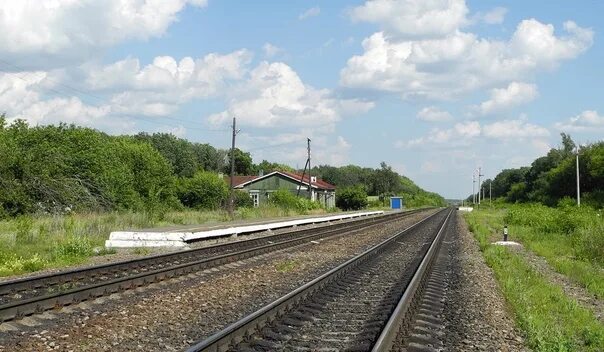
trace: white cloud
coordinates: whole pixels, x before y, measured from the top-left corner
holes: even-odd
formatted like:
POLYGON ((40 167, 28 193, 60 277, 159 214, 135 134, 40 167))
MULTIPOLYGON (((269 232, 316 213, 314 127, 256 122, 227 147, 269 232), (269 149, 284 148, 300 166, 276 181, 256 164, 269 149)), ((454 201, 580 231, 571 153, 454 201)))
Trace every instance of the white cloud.
POLYGON ((496 7, 491 10, 485 13, 480 13, 476 15, 477 19, 487 24, 500 24, 504 22, 505 16, 506 15, 508 11, 506 8, 502 7, 496 7))
POLYGON ((390 35, 411 38, 439 37, 450 33, 461 27, 467 22, 466 15, 468 11, 464 0, 369 0, 364 5, 353 8, 349 13, 353 21, 360 21, 380 24, 385 31, 390 35))
POLYGON ((417 138, 411 140, 407 143, 400 143, 394 144, 399 148, 425 145, 430 144, 445 144, 451 142, 460 143, 465 143, 466 139, 470 139, 479 136, 481 133, 481 127, 478 121, 466 121, 464 122, 456 123, 452 128, 448 129, 433 128, 427 136, 417 138))
POLYGON ((369 89, 389 93, 399 94, 404 98, 415 98, 450 99, 469 92, 531 78, 539 71, 556 68, 562 62, 576 57, 589 48, 593 42, 593 31, 579 26, 569 21, 564 24, 565 35, 554 35, 554 26, 531 19, 520 22, 509 40, 505 41, 481 38, 474 34, 462 31, 465 20, 466 9, 464 1, 423 1, 419 2, 374 0, 352 11, 352 18, 384 22, 385 28, 362 41, 364 52, 349 59, 346 66, 340 73, 340 84, 348 88, 369 89), (438 16, 430 16, 433 12, 447 14, 447 20, 440 20, 438 16), (407 10, 399 13, 400 8, 407 10))
POLYGON ((453 127, 446 129, 434 128, 425 136, 413 139, 408 142, 399 141, 395 143, 395 147, 400 148, 415 147, 432 145, 461 146, 467 146, 477 139, 486 140, 490 140, 494 139, 501 141, 531 139, 547 137, 551 134, 546 128, 519 119, 517 120, 504 120, 481 126, 478 121, 468 121, 456 123, 453 127))
POLYGON ((221 124, 227 121, 233 116, 237 116, 241 124, 258 127, 324 126, 333 127, 334 123, 340 120, 343 113, 352 113, 355 108, 357 113, 367 111, 373 107, 373 103, 356 100, 342 100, 335 98, 329 90, 323 89, 316 89, 303 83, 301 79, 293 69, 284 63, 273 63, 263 62, 251 72, 249 78, 235 89, 227 110, 210 116, 209 121, 214 124, 221 124))
POLYGON ((83 1, 65 0, 24 0, 22 1, 4 1, 0 13, 0 30, 3 34, 0 38, 0 54, 25 67, 48 66, 59 63, 64 64, 66 60, 76 61, 91 58, 98 54, 98 49, 131 39, 144 40, 162 35, 170 25, 177 20, 177 14, 188 4, 200 7, 206 6, 207 0, 196 0, 192 1, 180 0, 142 1, 109 0, 105 1, 87 0, 83 1))
POLYGON ((534 124, 528 123, 522 120, 503 120, 488 124, 483 127, 483 133, 486 138, 494 138, 503 140, 529 138, 546 137, 550 135, 549 131, 545 128, 534 124))
POLYGON ((575 131, 579 132, 583 131, 604 129, 604 115, 600 115, 597 111, 591 110, 586 110, 576 116, 572 117, 566 122, 559 122, 554 125, 558 130, 567 131, 575 131))
POLYGON ((34 124, 44 124, 60 122, 71 122, 91 126, 111 125, 110 120, 114 120, 120 127, 124 121, 139 116, 166 116, 174 113, 181 105, 194 99, 204 99, 223 95, 227 85, 242 79, 248 71, 251 54, 244 49, 224 55, 212 53, 198 59, 186 57, 177 62, 174 58, 167 56, 156 57, 151 64, 141 67, 139 60, 130 58, 104 66, 89 63, 73 69, 61 69, 50 71, 29 71, 0 74, 0 104, 9 117, 22 118, 34 124), (60 97, 48 98, 49 93, 60 97))
POLYGON ((321 11, 319 7, 313 7, 308 9, 299 15, 298 19, 300 20, 304 20, 308 18, 317 16, 319 15, 321 11))
POLYGON ((433 122, 440 122, 449 121, 453 119, 453 118, 449 112, 441 110, 439 108, 432 106, 426 107, 420 110, 417 114, 417 118, 424 121, 433 122))
POLYGON ((275 56, 283 51, 284 50, 272 44, 267 42, 262 47, 266 58, 271 58, 275 56))
POLYGON ((483 102, 478 106, 473 107, 473 110, 482 115, 486 115, 506 110, 531 101, 535 99, 538 95, 537 85, 520 82, 512 82, 505 88, 497 88, 491 90, 491 96, 489 100, 483 102))
POLYGON ((178 89, 178 94, 185 97, 204 96, 214 95, 226 80, 240 80, 247 71, 247 66, 253 57, 249 51, 243 49, 224 55, 213 53, 195 60, 190 57, 185 57, 178 61, 170 56, 161 56, 155 57, 152 63, 141 68, 139 60, 134 58, 125 59, 103 67, 94 67, 84 66, 82 69, 87 76, 85 80, 87 87, 92 90, 121 89, 156 91, 163 91, 178 89))

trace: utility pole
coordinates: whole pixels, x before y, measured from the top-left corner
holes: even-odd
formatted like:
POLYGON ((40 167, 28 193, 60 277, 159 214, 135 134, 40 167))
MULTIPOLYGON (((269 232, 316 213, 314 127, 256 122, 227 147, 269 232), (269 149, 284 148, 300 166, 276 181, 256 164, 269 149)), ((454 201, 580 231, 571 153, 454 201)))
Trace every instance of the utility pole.
POLYGON ((475 172, 473 172, 472 177, 472 193, 473 199, 472 197, 473 206, 476 202, 475 185, 475 172))
POLYGON ((232 142, 230 160, 230 191, 228 203, 228 211, 231 218, 233 220, 234 210, 234 203, 233 199, 234 191, 234 183, 235 161, 235 142, 237 133, 240 132, 236 128, 236 119, 237 118, 233 117, 232 130, 232 142))
POLYGON ((493 181, 489 182, 489 204, 491 207, 492 203, 492 182, 493 181))
POLYGON ((577 145, 576 154, 576 177, 577 197, 577 206, 580 207, 580 181, 579 162, 579 148, 577 145))
POLYGON ((478 203, 480 206, 481 202, 481 194, 482 190, 481 177, 484 176, 481 172, 481 167, 479 167, 478 170, 478 186, 479 190, 478 199, 478 203))
POLYGON ((311 180, 312 182, 311 169, 311 152, 310 145, 311 139, 309 138, 307 138, 307 155, 309 174, 308 184, 309 192, 309 198, 312 202, 312 185, 311 180))

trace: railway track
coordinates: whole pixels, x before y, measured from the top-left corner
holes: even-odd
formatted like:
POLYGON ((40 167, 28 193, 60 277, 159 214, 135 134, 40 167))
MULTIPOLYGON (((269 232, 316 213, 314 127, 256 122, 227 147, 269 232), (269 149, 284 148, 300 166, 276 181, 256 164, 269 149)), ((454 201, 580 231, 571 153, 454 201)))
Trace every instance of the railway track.
POLYGON ((18 319, 24 316, 35 314, 60 307, 74 304, 153 283, 249 258, 266 253, 292 247, 315 240, 341 235, 398 220, 422 210, 414 210, 405 212, 352 220, 329 225, 303 229, 246 240, 165 254, 151 256, 130 260, 7 281, 0 283, 0 322, 18 319))
POLYGON ((208 338, 190 347, 187 352, 211 351, 387 351, 400 349, 407 344, 406 337, 426 286, 436 259, 453 210, 447 209, 426 218, 313 280, 208 338))

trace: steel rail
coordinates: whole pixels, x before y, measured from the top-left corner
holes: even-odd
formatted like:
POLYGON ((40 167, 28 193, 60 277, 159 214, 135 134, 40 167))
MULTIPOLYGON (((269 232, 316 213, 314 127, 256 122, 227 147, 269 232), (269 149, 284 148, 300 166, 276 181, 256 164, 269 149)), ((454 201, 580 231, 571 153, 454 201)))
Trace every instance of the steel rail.
POLYGON ((450 211, 446 219, 432 243, 425 256, 416 270, 410 282, 389 319, 375 343, 371 352, 382 352, 391 351, 401 327, 405 325, 405 320, 410 318, 410 311, 415 298, 421 286, 425 281, 436 258, 444 236, 444 230, 452 211, 450 211))
MULTIPOLYGON (((296 246, 323 237, 330 237, 397 220, 422 210, 416 210, 391 214, 320 227, 267 236, 259 239, 249 240, 191 250, 182 252, 189 252, 212 248, 230 248, 227 246, 261 243, 260 239, 267 243, 237 251, 159 268, 132 275, 121 277, 49 294, 11 302, 0 305, 0 322, 12 320, 25 316, 99 297, 179 276, 203 270, 249 258, 262 254, 296 246), (285 236, 294 238, 272 243, 268 239, 277 239, 285 236)), ((131 269, 141 267, 140 261, 165 257, 171 257, 179 254, 178 252, 165 255, 160 255, 128 261, 69 271, 65 273, 81 275, 93 269, 101 268, 109 271, 112 266, 121 267, 134 263, 131 269)), ((61 273, 57 273, 43 276, 44 277, 60 277, 61 273)), ((15 280, 20 284, 29 279, 15 280)), ((12 282, 2 283, 6 286, 12 282)), ((37 276, 30 279, 35 280, 37 276)))
POLYGON ((152 255, 134 259, 110 263, 74 269, 41 275, 4 281, 0 283, 0 295, 12 294, 22 291, 67 283, 87 278, 105 275, 121 271, 130 271, 134 269, 158 265, 174 261, 181 261, 207 254, 207 252, 222 252, 244 246, 250 247, 290 236, 297 236, 325 229, 333 230, 361 223, 370 222, 402 214, 406 215, 414 213, 420 210, 398 213, 393 213, 381 216, 376 216, 317 227, 266 236, 259 238, 185 250, 169 253, 152 255))
POLYGON ((285 314, 294 307, 303 302, 313 294, 344 275, 370 258, 386 249, 391 244, 420 225, 442 213, 443 210, 423 219, 356 256, 325 273, 291 292, 227 327, 206 339, 190 347, 186 352, 212 352, 227 351, 230 347, 239 343, 246 337, 252 335, 269 323, 285 314))

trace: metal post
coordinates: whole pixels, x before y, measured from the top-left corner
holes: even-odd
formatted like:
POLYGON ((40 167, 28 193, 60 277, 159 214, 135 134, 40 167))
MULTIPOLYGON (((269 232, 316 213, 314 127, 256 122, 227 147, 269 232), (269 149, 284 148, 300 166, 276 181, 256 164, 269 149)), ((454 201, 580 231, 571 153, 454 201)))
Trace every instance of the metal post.
POLYGON ((230 190, 228 203, 228 211, 231 218, 233 218, 234 208, 234 203, 233 199, 234 191, 234 186, 235 156, 235 145, 236 135, 238 131, 236 129, 236 119, 237 118, 233 117, 232 132, 232 143, 230 161, 230 190))
POLYGON ((579 147, 577 147, 576 160, 576 176, 577 196, 577 206, 580 207, 580 181, 579 162, 579 147))
POLYGON ((307 138, 307 148, 308 160, 309 176, 308 174, 309 179, 308 183, 309 191, 309 198, 312 202, 312 187, 311 180, 312 182, 311 169, 311 152, 310 145, 311 139, 309 138, 307 138))
POLYGON ((475 174, 473 171, 472 178, 472 184, 473 182, 472 189, 472 198, 473 206, 476 202, 475 185, 475 174))
POLYGON ((478 188, 479 192, 478 197, 478 203, 480 206, 481 202, 481 196, 482 188, 481 181, 481 177, 484 176, 481 172, 481 167, 479 167, 478 172, 478 188))

